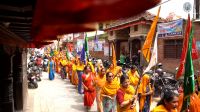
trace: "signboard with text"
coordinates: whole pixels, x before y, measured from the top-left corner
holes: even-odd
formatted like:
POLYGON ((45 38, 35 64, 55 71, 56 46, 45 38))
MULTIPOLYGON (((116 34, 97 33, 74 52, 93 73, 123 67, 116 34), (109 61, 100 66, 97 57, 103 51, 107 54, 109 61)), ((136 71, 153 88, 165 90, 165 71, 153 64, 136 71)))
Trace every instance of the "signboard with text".
POLYGON ((161 23, 157 25, 158 37, 162 38, 163 37, 169 37, 178 36, 182 36, 183 34, 183 19, 179 19, 174 21, 166 23, 161 23))

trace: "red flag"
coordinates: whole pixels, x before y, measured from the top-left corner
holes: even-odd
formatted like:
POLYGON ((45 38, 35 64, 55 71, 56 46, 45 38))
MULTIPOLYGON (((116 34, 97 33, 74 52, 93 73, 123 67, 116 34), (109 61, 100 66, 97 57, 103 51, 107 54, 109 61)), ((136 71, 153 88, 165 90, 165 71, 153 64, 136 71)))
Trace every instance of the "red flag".
POLYGON ((188 18, 187 25, 185 29, 185 34, 183 42, 183 45, 181 57, 179 68, 177 72, 176 77, 177 79, 181 77, 184 71, 185 66, 184 68, 186 56, 188 47, 189 36, 191 28, 191 25, 190 16, 188 13, 188 18))
POLYGON ((193 38, 192 43, 192 58, 193 60, 198 59, 198 52, 196 46, 196 42, 195 38, 193 38))

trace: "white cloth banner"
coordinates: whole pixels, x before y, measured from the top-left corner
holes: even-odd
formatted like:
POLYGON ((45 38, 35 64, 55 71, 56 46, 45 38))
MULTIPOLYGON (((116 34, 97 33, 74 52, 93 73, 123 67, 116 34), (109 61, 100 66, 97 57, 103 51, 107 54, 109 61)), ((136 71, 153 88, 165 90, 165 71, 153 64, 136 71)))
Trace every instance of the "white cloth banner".
POLYGON ((154 41, 154 45, 151 57, 149 64, 145 70, 144 70, 143 74, 147 72, 154 66, 157 64, 157 56, 158 58, 157 53, 157 41, 158 33, 156 33, 156 36, 154 41))

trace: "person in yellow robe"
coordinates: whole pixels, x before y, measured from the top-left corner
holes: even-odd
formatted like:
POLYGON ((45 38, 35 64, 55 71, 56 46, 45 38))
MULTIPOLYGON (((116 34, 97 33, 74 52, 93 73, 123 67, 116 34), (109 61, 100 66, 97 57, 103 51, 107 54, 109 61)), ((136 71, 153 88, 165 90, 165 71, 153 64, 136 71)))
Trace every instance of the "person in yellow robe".
POLYGON ((59 73, 60 73, 60 57, 57 53, 57 55, 55 55, 55 60, 54 60, 56 64, 56 72, 59 73))
POLYGON ((78 77, 76 69, 77 63, 75 59, 72 63, 72 75, 71 76, 72 84, 76 86, 78 85, 78 77))
POLYGON ((178 109, 178 103, 179 99, 178 95, 179 95, 177 91, 175 90, 166 89, 165 91, 164 89, 164 94, 160 101, 159 101, 157 105, 153 110, 152 112, 179 112, 178 109))
POLYGON ((153 93, 153 92, 150 82, 150 77, 146 74, 144 74, 141 79, 141 82, 138 90, 139 100, 139 112, 149 112, 150 110, 151 101, 153 93))
POLYGON ((78 78, 78 92, 79 94, 83 94, 82 85, 82 76, 85 65, 84 64, 80 59, 79 57, 78 63, 76 67, 78 78))
POLYGON ((123 74, 122 69, 123 68, 119 67, 117 69, 116 75, 114 77, 114 82, 115 80, 117 84, 120 85, 120 78, 123 74))
POLYGON ((106 82, 104 86, 102 87, 101 91, 101 95, 103 107, 103 112, 115 112, 116 110, 116 93, 119 87, 119 85, 114 81, 113 80, 114 74, 111 72, 107 72, 106 75, 106 82))
POLYGON ((133 100, 136 100, 135 90, 134 87, 130 85, 130 81, 128 76, 126 75, 122 75, 120 79, 120 81, 121 87, 118 89, 117 94, 117 98, 116 96, 117 102, 117 112, 136 112, 136 106, 133 102, 135 101, 133 100))
POLYGON ((130 83, 135 89, 138 84, 139 80, 139 75, 137 71, 137 67, 136 66, 132 66, 130 67, 131 69, 127 72, 130 82, 130 83))
POLYGON ((114 67, 115 66, 111 63, 109 67, 109 70, 108 68, 106 72, 110 72, 113 73, 114 77, 117 73, 117 69, 118 68, 114 67))
POLYGON ((96 77, 95 79, 96 93, 97 108, 98 112, 103 112, 102 102, 100 97, 101 89, 105 84, 106 80, 106 74, 105 76, 106 72, 105 68, 101 68, 103 69, 100 69, 100 71, 96 77))

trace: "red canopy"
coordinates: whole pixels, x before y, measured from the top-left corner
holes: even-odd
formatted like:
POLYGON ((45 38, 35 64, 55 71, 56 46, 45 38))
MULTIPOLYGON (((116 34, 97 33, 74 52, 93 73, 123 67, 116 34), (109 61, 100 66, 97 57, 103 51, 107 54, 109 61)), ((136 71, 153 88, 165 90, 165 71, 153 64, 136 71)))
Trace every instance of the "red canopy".
POLYGON ((61 34, 77 32, 82 32, 90 30, 95 30, 93 29, 88 29, 88 27, 85 27, 84 24, 94 22, 99 22, 111 20, 132 16, 142 12, 148 9, 153 7, 161 1, 162 0, 37 0, 37 3, 35 13, 33 20, 32 29, 32 34, 34 38, 34 39, 38 40, 47 39, 56 39, 56 35, 61 34))

